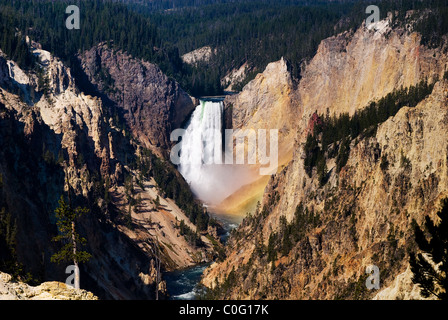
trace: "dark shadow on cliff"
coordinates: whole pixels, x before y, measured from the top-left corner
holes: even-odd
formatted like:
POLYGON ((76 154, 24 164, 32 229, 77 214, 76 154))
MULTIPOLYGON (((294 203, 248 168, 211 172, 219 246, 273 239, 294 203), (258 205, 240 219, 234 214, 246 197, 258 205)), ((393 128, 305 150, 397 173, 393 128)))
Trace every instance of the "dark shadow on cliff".
POLYGON ((54 249, 51 239, 57 233, 53 212, 63 186, 64 174, 62 167, 57 164, 57 156, 61 151, 61 135, 57 135, 46 126, 38 122, 34 113, 29 114, 30 120, 27 125, 17 119, 17 113, 2 107, 0 111, 0 171, 2 178, 2 184, 0 190, 0 208, 4 208, 11 216, 11 223, 15 225, 15 242, 11 248, 14 252, 13 257, 15 262, 23 265, 23 271, 17 270, 18 266, 13 264, 7 271, 15 271, 22 275, 32 273, 34 282, 51 279, 61 271, 59 267, 49 262, 54 249))

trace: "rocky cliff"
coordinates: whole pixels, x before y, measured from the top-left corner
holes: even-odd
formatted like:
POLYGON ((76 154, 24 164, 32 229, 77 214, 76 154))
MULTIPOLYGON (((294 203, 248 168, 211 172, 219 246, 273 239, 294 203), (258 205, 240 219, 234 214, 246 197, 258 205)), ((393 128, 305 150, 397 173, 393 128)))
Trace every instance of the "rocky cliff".
POLYGON ((410 280, 408 254, 415 249, 411 220, 421 223, 426 215, 433 216, 441 198, 447 195, 447 94, 448 84, 446 80, 441 80, 448 61, 445 47, 430 49, 420 44, 420 35, 403 29, 390 27, 390 20, 384 20, 369 29, 363 26, 355 32, 349 32, 324 40, 312 60, 306 65, 296 91, 297 103, 291 114, 298 117, 292 158, 288 165, 270 179, 264 191, 263 199, 255 213, 247 217, 229 239, 226 261, 212 265, 205 273, 203 284, 214 289, 213 296, 222 298, 283 299, 358 299, 375 298, 400 299, 419 298, 418 289, 410 280), (322 187, 315 170, 309 177, 304 168, 304 147, 311 117, 316 112, 323 116, 346 112, 352 115, 374 101, 397 89, 414 85, 426 78, 430 82, 436 82, 432 93, 414 108, 402 107, 399 112, 380 125, 373 135, 363 135, 351 140, 347 163, 338 173, 334 159, 326 157, 327 181, 322 187), (366 289, 366 267, 372 264, 379 267, 381 283, 379 291, 366 289))
POLYGON ((188 64, 195 65, 199 63, 208 63, 212 56, 212 55, 216 54, 216 49, 212 49, 212 48, 208 46, 204 46, 204 47, 199 48, 187 53, 183 54, 181 58, 184 62, 188 64))
MULTIPOLYGON (((11 214, 16 230, 14 253, 18 262, 37 280, 61 280, 67 277, 64 273, 65 267, 49 262, 59 246, 51 240, 57 233, 54 214, 59 196, 70 186, 73 204, 91 207, 91 213, 79 221, 79 232, 88 239, 87 251, 96 256, 95 260, 83 266, 81 270, 82 285, 95 291, 101 298, 151 297, 155 293, 151 287, 142 283, 139 272, 147 273, 151 257, 137 249, 130 239, 116 230, 108 221, 108 217, 100 211, 101 203, 97 203, 94 194, 101 180, 109 176, 114 180, 115 168, 119 171, 122 166, 117 160, 110 158, 109 137, 123 135, 118 130, 108 127, 101 100, 81 93, 75 86, 70 71, 59 60, 43 50, 34 48, 35 54, 39 56, 43 71, 41 75, 28 71, 23 71, 10 60, 7 80, 9 87, 1 89, 1 135, 2 155, 0 171, 2 177, 1 196, 1 207, 11 214)), ((132 148, 128 146, 114 145, 118 148, 132 148)))
MULTIPOLYGON (((226 120, 226 127, 241 131, 263 129, 267 130, 267 146, 269 146, 271 129, 278 131, 278 167, 280 168, 291 160, 296 132, 302 109, 298 104, 296 86, 292 79, 288 64, 285 59, 268 64, 263 73, 258 74, 255 79, 248 83, 239 94, 227 96, 224 101, 226 120)), ((249 170, 253 173, 251 181, 226 199, 216 209, 235 214, 244 214, 249 211, 253 211, 256 204, 261 198, 265 187, 269 179, 268 175, 259 175, 260 166, 257 160, 258 164, 250 166, 249 170)), ((257 146, 262 142, 257 140, 257 146)))
POLYGON ((302 80, 299 84, 300 105, 304 106, 303 127, 313 112, 324 114, 328 108, 330 114, 346 112, 353 116, 355 111, 365 107, 370 101, 374 101, 401 87, 407 88, 426 78, 431 83, 437 78, 441 78, 446 68, 446 59, 447 55, 445 47, 441 48, 429 48, 421 45, 421 36, 417 33, 401 28, 394 28, 391 15, 386 19, 375 23, 366 28, 364 24, 356 32, 350 31, 323 40, 319 46, 316 54, 309 63, 303 65, 302 80))
POLYGON ((240 94, 227 96, 225 100, 226 107, 232 115, 232 128, 244 130, 247 129, 275 129, 279 130, 279 158, 286 158, 289 162, 292 152, 292 142, 295 136, 295 132, 293 128, 297 127, 297 120, 300 116, 300 112, 293 117, 290 115, 300 111, 294 96, 295 90, 287 62, 282 58, 280 61, 271 63, 267 66, 263 73, 258 74, 255 79, 247 84, 240 94))
POLYGON ((125 53, 108 48, 106 44, 100 44, 85 52, 79 57, 83 70, 92 84, 109 99, 114 103, 120 113, 122 113, 133 135, 146 147, 162 153, 166 156, 171 145, 170 140, 171 131, 182 126, 187 117, 194 109, 193 99, 181 89, 178 83, 164 75, 156 65, 133 58, 125 53))

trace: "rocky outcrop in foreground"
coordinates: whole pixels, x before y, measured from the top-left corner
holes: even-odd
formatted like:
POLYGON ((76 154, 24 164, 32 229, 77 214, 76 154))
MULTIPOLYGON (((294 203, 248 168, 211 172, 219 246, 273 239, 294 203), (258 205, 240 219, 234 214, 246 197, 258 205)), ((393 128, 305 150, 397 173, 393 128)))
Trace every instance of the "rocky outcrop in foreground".
POLYGON ((11 276, 6 273, 0 272, 0 300, 98 300, 98 298, 91 292, 81 289, 75 289, 61 282, 52 281, 43 283, 38 286, 31 286, 22 282, 13 281, 11 276))

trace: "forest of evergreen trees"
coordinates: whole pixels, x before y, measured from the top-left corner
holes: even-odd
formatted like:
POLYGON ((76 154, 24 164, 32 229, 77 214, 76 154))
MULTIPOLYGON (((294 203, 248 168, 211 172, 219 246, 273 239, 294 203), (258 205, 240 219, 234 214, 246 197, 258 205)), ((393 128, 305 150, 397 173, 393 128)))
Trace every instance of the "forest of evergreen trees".
POLYGON ((241 1, 206 1, 201 5, 192 5, 176 10, 150 12, 151 19, 157 26, 162 40, 176 45, 181 55, 204 46, 210 46, 217 49, 217 53, 212 58, 210 63, 192 72, 190 81, 198 83, 210 82, 209 87, 215 88, 219 86, 216 82, 230 71, 248 62, 253 72, 248 77, 239 87, 239 89, 258 72, 262 72, 268 63, 279 60, 282 56, 289 60, 294 78, 300 78, 300 66, 303 61, 313 56, 321 40, 325 38, 343 31, 358 27, 367 16, 365 12, 367 5, 376 3, 380 9, 380 18, 385 18, 388 11, 395 11, 399 13, 395 20, 403 22, 407 11, 431 8, 435 8, 427 19, 422 20, 415 26, 416 30, 424 34, 424 41, 428 38, 440 40, 441 35, 448 33, 448 16, 447 12, 448 0, 431 0, 427 1, 409 0, 395 1, 391 0, 375 1, 311 1, 287 0, 281 1, 271 0, 243 0, 241 1), (200 73, 206 68, 207 74, 200 73))
POLYGON ((343 15, 347 15, 352 8, 352 4, 341 4, 337 3, 324 5, 315 2, 310 6, 301 5, 298 1, 293 2, 263 1, 240 1, 228 3, 185 8, 181 10, 157 12, 149 14, 152 20, 158 27, 160 35, 163 40, 177 45, 180 55, 204 46, 210 46, 217 49, 217 53, 212 58, 210 63, 205 67, 207 71, 206 75, 201 74, 201 70, 196 70, 192 75, 192 82, 212 81, 212 85, 217 86, 213 81, 218 81, 234 68, 238 68, 247 61, 252 69, 261 73, 268 63, 279 60, 282 56, 291 62, 294 75, 298 79, 300 72, 299 66, 303 59, 312 56, 321 40, 336 33, 334 27, 343 15))
POLYGON ((293 221, 289 222, 289 224, 285 216, 280 216, 280 226, 278 232, 272 232, 270 235, 266 252, 267 256, 268 262, 274 262, 282 256, 287 256, 292 248, 305 237, 307 231, 316 227, 321 223, 319 214, 313 212, 304 207, 301 202, 296 208, 293 221))
POLYGON ((26 34, 42 44, 44 49, 54 53, 76 70, 76 54, 104 41, 135 56, 157 64, 168 75, 174 78, 191 94, 195 96, 221 94, 222 88, 220 81, 230 70, 248 62, 252 71, 248 78, 240 84, 239 89, 258 72, 262 72, 268 63, 284 57, 289 60, 294 78, 300 78, 300 66, 303 61, 312 57, 322 39, 342 31, 359 26, 366 17, 365 9, 367 4, 376 3, 380 8, 381 18, 385 17, 388 11, 396 10, 399 14, 397 20, 403 20, 407 10, 434 8, 426 11, 428 16, 416 24, 415 29, 423 34, 424 44, 437 45, 444 34, 448 33, 448 0, 408 0, 358 1, 350 0, 330 1, 284 0, 159 0, 150 2, 135 0, 95 0, 77 1, 81 14, 81 30, 68 30, 65 26, 65 8, 73 1, 63 0, 58 1, 42 0, 26 1, 0 0, 0 48, 22 66, 29 68, 34 64, 33 58, 27 51, 24 42, 26 34), (207 45, 218 49, 208 65, 189 66, 183 63, 179 55, 207 45))
POLYGON ((149 18, 135 12, 125 6, 108 1, 91 0, 79 2, 81 17, 81 30, 70 30, 65 27, 65 20, 68 16, 65 12, 66 7, 73 3, 64 0, 58 1, 16 1, 0 0, 0 31, 1 49, 10 57, 20 58, 19 65, 30 65, 29 56, 25 55, 24 39, 27 35, 42 45, 43 49, 50 51, 67 63, 72 68, 77 62, 75 55, 101 42, 107 42, 116 48, 124 50, 134 56, 157 64, 168 76, 178 77, 182 75, 182 62, 175 47, 166 43, 163 48, 155 25, 151 23, 149 18))

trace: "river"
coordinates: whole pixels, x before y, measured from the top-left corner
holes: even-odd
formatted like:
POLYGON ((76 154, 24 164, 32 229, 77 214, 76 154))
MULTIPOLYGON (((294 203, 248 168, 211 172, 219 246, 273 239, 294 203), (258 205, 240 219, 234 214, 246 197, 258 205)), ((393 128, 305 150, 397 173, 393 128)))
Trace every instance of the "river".
MULTIPOLYGON (((199 265, 190 268, 164 273, 163 278, 166 281, 167 289, 171 299, 176 300, 191 300, 195 299, 196 292, 196 288, 200 281, 204 270, 212 263, 208 263, 199 265)), ((222 236, 221 240, 225 242, 231 230, 239 225, 244 217, 235 215, 217 214, 211 213, 211 216, 220 221, 226 231, 226 234, 222 236)))

